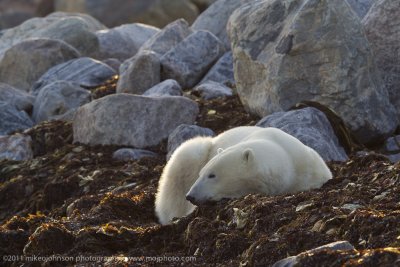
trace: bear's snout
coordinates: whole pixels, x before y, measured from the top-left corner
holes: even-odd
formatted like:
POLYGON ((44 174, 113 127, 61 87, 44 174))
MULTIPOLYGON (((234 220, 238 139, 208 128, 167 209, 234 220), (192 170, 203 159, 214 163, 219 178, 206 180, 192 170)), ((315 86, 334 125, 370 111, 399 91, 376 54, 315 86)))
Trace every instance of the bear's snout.
POLYGON ((186 200, 187 200, 193 204, 196 205, 196 201, 195 197, 192 196, 188 194, 187 196, 186 194, 186 200))

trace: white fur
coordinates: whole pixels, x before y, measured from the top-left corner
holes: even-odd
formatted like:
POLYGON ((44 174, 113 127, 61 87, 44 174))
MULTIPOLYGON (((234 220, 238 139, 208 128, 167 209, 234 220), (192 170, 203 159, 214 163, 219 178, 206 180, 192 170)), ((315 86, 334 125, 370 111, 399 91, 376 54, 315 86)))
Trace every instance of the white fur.
POLYGON ((190 214, 195 206, 185 199, 187 195, 195 199, 197 204, 210 200, 219 200, 223 198, 235 198, 252 193, 260 193, 270 195, 286 193, 292 193, 319 187, 332 177, 331 172, 317 152, 302 143, 297 139, 276 128, 262 128, 254 126, 238 127, 227 131, 214 138, 208 137, 197 137, 182 144, 173 154, 166 166, 160 179, 155 205, 156 212, 161 224, 169 224, 174 217, 180 217, 190 214))

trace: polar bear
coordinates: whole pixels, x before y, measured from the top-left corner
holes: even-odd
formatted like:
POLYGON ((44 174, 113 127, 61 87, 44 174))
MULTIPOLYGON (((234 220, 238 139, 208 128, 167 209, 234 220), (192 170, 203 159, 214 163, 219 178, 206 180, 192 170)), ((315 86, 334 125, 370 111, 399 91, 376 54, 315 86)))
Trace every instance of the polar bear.
POLYGON ((272 195, 297 192, 320 187, 328 180, 332 178, 331 172, 317 152, 304 144, 294 137, 276 128, 263 128, 255 126, 244 126, 231 129, 215 137, 196 137, 185 142, 174 152, 164 169, 160 179, 155 202, 155 210, 161 224, 170 224, 173 218, 186 216, 192 212, 197 205, 207 201, 216 201, 226 198, 237 198, 252 193, 258 193, 272 195))

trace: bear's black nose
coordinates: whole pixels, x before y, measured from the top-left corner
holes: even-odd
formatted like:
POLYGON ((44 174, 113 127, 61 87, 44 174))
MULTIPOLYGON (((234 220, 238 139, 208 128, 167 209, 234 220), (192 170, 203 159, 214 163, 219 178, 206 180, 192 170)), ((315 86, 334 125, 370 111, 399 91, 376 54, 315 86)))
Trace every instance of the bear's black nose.
POLYGON ((187 195, 186 196, 186 200, 187 200, 193 204, 194 204, 196 200, 193 196, 187 195))

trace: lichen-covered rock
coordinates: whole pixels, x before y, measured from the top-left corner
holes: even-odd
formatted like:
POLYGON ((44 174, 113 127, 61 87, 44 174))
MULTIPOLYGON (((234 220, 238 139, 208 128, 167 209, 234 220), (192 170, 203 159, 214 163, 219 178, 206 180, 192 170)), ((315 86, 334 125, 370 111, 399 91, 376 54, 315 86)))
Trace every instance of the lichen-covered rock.
POLYGON ((330 123, 323 112, 311 107, 307 108, 285 112, 277 112, 267 116, 257 123, 257 126, 264 127, 273 127, 278 128, 297 138, 306 145, 311 147, 318 152, 325 161, 346 161, 348 158, 344 149, 339 143, 330 123))
POLYGON ((19 110, 23 110, 29 113, 32 110, 34 101, 35 101, 35 97, 21 90, 19 90, 9 85, 4 83, 0 83, 0 101, 5 102, 16 107, 19 110))
POLYGON ((211 129, 207 128, 200 127, 196 125, 193 125, 184 124, 180 125, 169 135, 168 140, 167 150, 168 150, 167 156, 167 160, 171 157, 172 153, 184 142, 188 140, 197 136, 211 136, 211 137, 215 136, 215 134, 211 129))
POLYGON ((18 134, 8 136, 0 136, 0 160, 5 159, 18 161, 22 161, 29 160, 33 158, 33 153, 31 145, 32 141, 31 137, 26 135, 18 134))
POLYGON ((153 51, 162 56, 188 36, 192 33, 192 31, 189 26, 188 22, 183 19, 178 19, 164 27, 161 31, 157 33, 144 43, 140 49, 140 51, 147 50, 153 51))
POLYGON ((71 110, 75 109, 91 101, 91 95, 89 91, 82 88, 77 84, 65 81, 58 81, 51 83, 41 89, 35 101, 32 116, 35 121, 38 122, 54 119, 54 118, 64 114, 71 110))
POLYGON ((194 122, 199 111, 198 106, 195 102, 185 97, 147 97, 128 94, 117 94, 107 96, 94 101, 79 108, 76 114, 73 122, 74 142, 78 142, 91 145, 98 144, 110 144, 132 146, 138 148, 143 148, 156 145, 165 138, 178 126, 185 123, 190 124, 194 122))
POLYGON ((182 90, 179 84, 175 80, 169 79, 168 79, 154 86, 143 93, 143 96, 153 96, 153 97, 157 96, 161 97, 164 96, 181 96, 182 94, 182 90))
POLYGON ((105 64, 87 57, 82 58, 74 59, 58 65, 53 67, 40 77, 40 79, 33 85, 32 90, 32 94, 37 95, 42 88, 51 83, 55 81, 68 81, 73 82, 83 87, 95 87, 101 85, 112 77, 117 74, 112 68, 105 64))
POLYGON ((235 10, 243 5, 247 4, 252 2, 252 0, 218 0, 213 3, 210 7, 197 17, 192 26, 192 29, 196 31, 199 30, 207 30, 211 32, 219 38, 224 44, 227 50, 231 48, 231 44, 226 31, 226 26, 230 16, 235 10))
POLYGON ((183 18, 190 22, 194 21, 198 14, 197 7, 188 0, 104 0, 55 0, 55 9, 61 11, 87 13, 98 19, 108 26, 113 27, 126 23, 140 22, 141 23, 162 27, 174 20, 181 18, 183 18))
POLYGON ((25 111, 18 110, 14 105, 9 104, 5 102, 0 101, 0 135, 7 135, 15 131, 20 130, 24 130, 29 128, 33 126, 33 122, 25 111))
POLYGON ((222 84, 215 82, 211 81, 207 81, 207 82, 202 83, 194 88, 193 91, 199 93, 203 99, 208 100, 217 98, 222 97, 232 96, 232 90, 228 87, 222 84))
POLYGON ((114 152, 112 157, 116 160, 122 161, 137 160, 142 158, 151 157, 155 157, 159 156, 157 154, 153 152, 148 150, 138 149, 127 148, 123 148, 114 152))
POLYGON ((224 47, 220 40, 213 34, 207 31, 197 31, 190 35, 164 55, 161 59, 162 71, 161 70, 162 79, 174 79, 184 88, 190 88, 196 85, 200 81, 213 65, 222 55, 224 52, 224 47))
POLYGON ((151 26, 138 23, 131 24, 127 24, 107 30, 103 30, 96 32, 96 34, 99 40, 99 51, 95 58, 101 59, 114 58, 123 61, 135 55, 143 44, 155 34, 160 31, 159 29, 151 26))
POLYGON ((399 14, 400 6, 400 1, 384 0, 376 0, 368 13, 364 18, 362 22, 369 42, 374 51, 374 55, 377 65, 379 71, 386 87, 388 91, 391 103, 396 107, 399 120, 400 118, 400 37, 400 18, 399 14))
POLYGON ((279 111, 287 110, 301 101, 309 100, 321 103, 332 109, 341 117, 362 144, 380 140, 393 132, 398 124, 394 107, 390 104, 387 91, 379 79, 379 74, 374 63, 372 52, 366 39, 359 19, 344 0, 323 0, 319 1, 307 0, 283 1, 273 0, 271 1, 257 1, 236 10, 228 24, 234 57, 234 67, 237 90, 243 104, 250 112, 263 116, 279 111))
POLYGON ((233 85, 235 84, 233 67, 233 59, 232 52, 226 52, 214 65, 205 76, 201 81, 200 83, 203 83, 207 81, 212 81, 227 85, 233 85))
POLYGON ((26 40, 18 43, 6 51, 0 63, 0 81, 16 87, 25 91, 29 91, 34 82, 35 82, 49 69, 54 66, 65 62, 80 56, 80 53, 74 48, 68 44, 60 40, 42 39, 35 39, 31 40, 26 40))
POLYGON ((141 94, 153 86, 160 82, 160 62, 159 58, 155 52, 151 51, 144 50, 135 55, 134 57, 126 61, 121 65, 120 70, 120 76, 117 85, 117 93, 122 93, 141 94))

